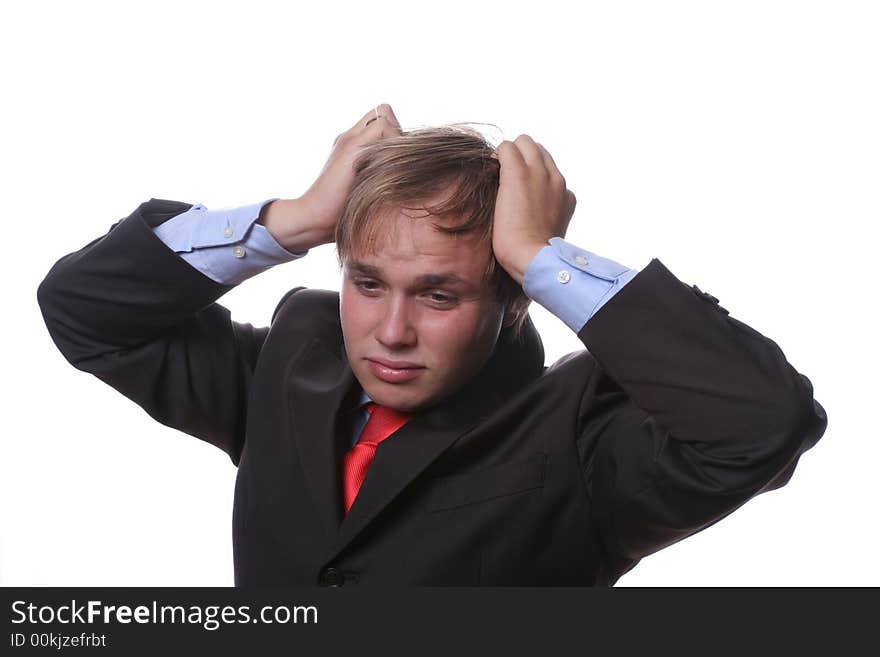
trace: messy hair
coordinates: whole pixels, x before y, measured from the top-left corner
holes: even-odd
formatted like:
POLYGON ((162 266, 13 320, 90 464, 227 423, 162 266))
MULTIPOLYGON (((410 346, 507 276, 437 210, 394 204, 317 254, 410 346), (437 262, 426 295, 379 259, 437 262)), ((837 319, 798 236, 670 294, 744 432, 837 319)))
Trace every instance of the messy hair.
MULTIPOLYGON (((488 243, 491 249, 493 216, 500 178, 500 163, 494 156, 495 147, 479 132, 462 124, 449 124, 440 126, 415 129, 380 139, 363 147, 354 161, 355 184, 336 227, 335 240, 340 267, 353 254, 373 251, 387 234, 382 218, 399 209, 423 210, 443 221, 431 221, 436 230, 452 234, 475 233, 479 244, 488 243), (426 201, 445 191, 449 192, 441 203, 427 206, 426 201)), ((492 253, 484 276, 494 287, 497 300, 517 316, 511 330, 518 334, 527 317, 526 311, 530 301, 521 288, 499 264, 492 253)))

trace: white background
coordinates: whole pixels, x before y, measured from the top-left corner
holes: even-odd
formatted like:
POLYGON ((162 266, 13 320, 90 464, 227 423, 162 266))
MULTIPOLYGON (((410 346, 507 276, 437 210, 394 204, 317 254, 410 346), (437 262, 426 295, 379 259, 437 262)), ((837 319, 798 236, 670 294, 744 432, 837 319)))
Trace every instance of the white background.
MULTIPOLYGON (((232 585, 231 509, 235 470, 225 453, 152 421, 141 409, 93 377, 69 367, 48 336, 36 302, 36 288, 56 259, 85 245, 152 196, 220 208, 301 194, 320 172, 335 136, 380 102, 390 102, 405 129, 456 121, 491 122, 503 129, 496 141, 527 133, 549 149, 579 201, 567 238, 584 248, 640 269, 656 256, 680 279, 715 295, 730 313, 778 343, 793 366, 809 377, 830 418, 825 437, 805 455, 787 487, 756 498, 721 523, 643 560, 618 585, 879 585, 878 479, 876 273, 880 132, 880 25, 876 2, 743 1, 731 2, 385 2, 205 3, 4 2, 0 19, 0 60, 3 68, 2 145, 4 305, 0 514, 0 585, 232 585)), ((237 320, 265 326, 282 294, 294 285, 339 289, 334 253, 330 245, 246 282, 221 299, 237 320)), ((548 363, 582 345, 560 321, 533 304, 532 315, 544 338, 548 363)))

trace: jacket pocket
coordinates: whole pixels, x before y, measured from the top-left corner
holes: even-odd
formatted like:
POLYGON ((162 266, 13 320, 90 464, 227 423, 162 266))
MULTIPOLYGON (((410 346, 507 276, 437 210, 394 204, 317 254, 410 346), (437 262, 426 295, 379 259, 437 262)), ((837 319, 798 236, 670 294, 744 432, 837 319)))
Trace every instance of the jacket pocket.
POLYGON ((526 460, 508 463, 469 473, 438 478, 430 486, 425 507, 427 512, 440 511, 477 503, 526 491, 543 487, 545 475, 547 455, 543 453, 526 460))

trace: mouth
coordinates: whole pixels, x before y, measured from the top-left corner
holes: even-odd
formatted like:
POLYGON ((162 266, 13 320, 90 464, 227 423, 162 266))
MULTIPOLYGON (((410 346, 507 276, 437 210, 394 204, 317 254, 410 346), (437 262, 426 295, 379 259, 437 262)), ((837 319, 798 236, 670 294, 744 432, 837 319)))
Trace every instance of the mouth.
POLYGON ((381 381, 394 384, 407 382, 416 378, 427 369, 423 366, 404 361, 395 361, 391 360, 366 358, 368 366, 372 374, 381 381))

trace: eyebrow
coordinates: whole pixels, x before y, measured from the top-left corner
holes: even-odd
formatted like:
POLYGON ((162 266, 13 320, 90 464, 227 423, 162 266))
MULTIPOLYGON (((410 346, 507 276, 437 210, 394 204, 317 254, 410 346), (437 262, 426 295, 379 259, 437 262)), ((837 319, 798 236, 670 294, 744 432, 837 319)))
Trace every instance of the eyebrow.
MULTIPOLYGON (((455 284, 467 286, 472 286, 471 283, 452 272, 444 272, 440 273, 423 274, 416 279, 417 284, 423 285, 436 286, 451 284, 455 284)), ((352 262, 347 265, 348 269, 356 273, 377 278, 381 278, 381 269, 369 264, 358 262, 352 262)))

